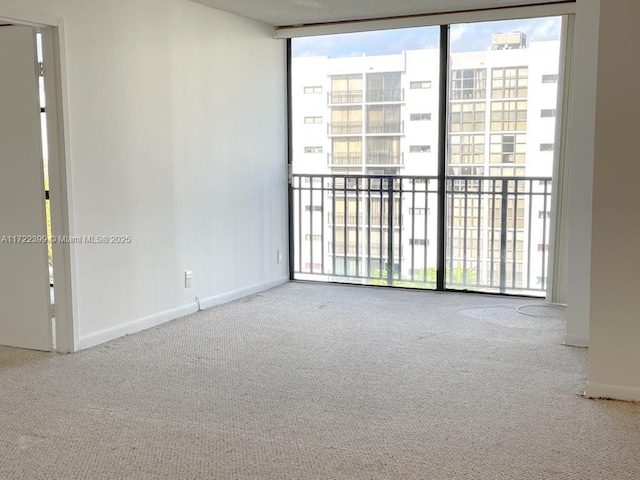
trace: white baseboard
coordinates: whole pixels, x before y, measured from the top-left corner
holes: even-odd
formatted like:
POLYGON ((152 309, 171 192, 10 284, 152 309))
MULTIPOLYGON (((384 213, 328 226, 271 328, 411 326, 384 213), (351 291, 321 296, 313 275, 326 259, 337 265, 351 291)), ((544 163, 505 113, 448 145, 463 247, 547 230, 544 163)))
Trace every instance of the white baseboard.
POLYGON ((588 382, 585 391, 585 395, 587 398, 600 399, 610 399, 634 402, 640 402, 640 387, 627 387, 612 385, 588 382))
MULTIPOLYGON (((195 301, 186 305, 165 311, 149 316, 83 336, 79 339, 77 351, 95 346, 126 335, 135 333, 158 326, 181 317, 194 313, 198 311, 198 305, 195 301)), ((269 289, 288 282, 289 277, 282 277, 277 279, 252 285, 247 287, 228 292, 201 300, 199 307, 203 309, 229 302, 237 299, 269 289)))
POLYGON ((226 303, 263 291, 270 289, 288 282, 290 278, 286 277, 282 277, 277 279, 264 282, 228 292, 218 295, 201 299, 200 304, 202 310, 226 303))
POLYGON ((589 347, 589 337, 580 335, 566 335, 563 340, 563 344, 567 346, 580 347, 589 347))
POLYGON ((167 322, 198 311, 197 303, 193 302, 184 306, 168 310, 149 316, 83 336, 79 340, 78 350, 86 349, 123 336, 158 326, 167 322))

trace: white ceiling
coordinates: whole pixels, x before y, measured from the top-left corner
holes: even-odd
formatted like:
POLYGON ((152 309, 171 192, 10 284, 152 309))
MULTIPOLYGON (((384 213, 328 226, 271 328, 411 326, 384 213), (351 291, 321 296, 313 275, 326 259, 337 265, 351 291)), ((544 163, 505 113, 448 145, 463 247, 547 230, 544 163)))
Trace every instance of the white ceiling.
POLYGON ((275 26, 285 26, 365 19, 370 19, 453 11, 549 3, 554 3, 558 0, 234 0, 233 0, 193 0, 199 3, 275 26))

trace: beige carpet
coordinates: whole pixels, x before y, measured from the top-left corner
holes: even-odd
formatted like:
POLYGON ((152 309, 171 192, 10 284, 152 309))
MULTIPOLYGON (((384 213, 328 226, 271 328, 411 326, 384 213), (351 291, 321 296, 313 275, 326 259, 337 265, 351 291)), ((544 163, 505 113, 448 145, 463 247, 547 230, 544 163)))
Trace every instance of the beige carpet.
POLYGON ((564 327, 563 312, 544 307, 534 301, 486 296, 293 283, 72 355, 44 354, 0 347, 0 479, 112 480, 121 479, 582 479, 640 479, 640 405, 582 399, 588 351, 561 346, 564 327))

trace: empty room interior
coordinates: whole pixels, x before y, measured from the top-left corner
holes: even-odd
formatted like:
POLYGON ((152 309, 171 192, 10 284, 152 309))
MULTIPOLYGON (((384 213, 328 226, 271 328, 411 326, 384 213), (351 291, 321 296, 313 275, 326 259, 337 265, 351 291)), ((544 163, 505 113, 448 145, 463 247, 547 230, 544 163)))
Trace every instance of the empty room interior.
POLYGON ((0 479, 307 479, 640 479, 640 321, 635 297, 640 291, 640 256, 633 253, 640 237, 639 162, 631 144, 639 124, 640 95, 636 91, 639 2, 630 0, 414 0, 403 2, 341 0, 0 0, 0 479))

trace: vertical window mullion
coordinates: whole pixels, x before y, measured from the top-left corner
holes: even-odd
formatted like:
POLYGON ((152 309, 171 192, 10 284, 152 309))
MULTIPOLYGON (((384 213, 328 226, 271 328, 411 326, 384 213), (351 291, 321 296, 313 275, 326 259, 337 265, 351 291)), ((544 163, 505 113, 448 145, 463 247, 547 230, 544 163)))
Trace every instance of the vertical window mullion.
POLYGON ((450 25, 442 25, 440 28, 440 67, 439 78, 440 82, 439 95, 438 158, 438 216, 437 255, 437 267, 436 290, 445 290, 446 253, 445 250, 446 233, 446 179, 447 153, 448 107, 449 73, 449 37, 450 25))

